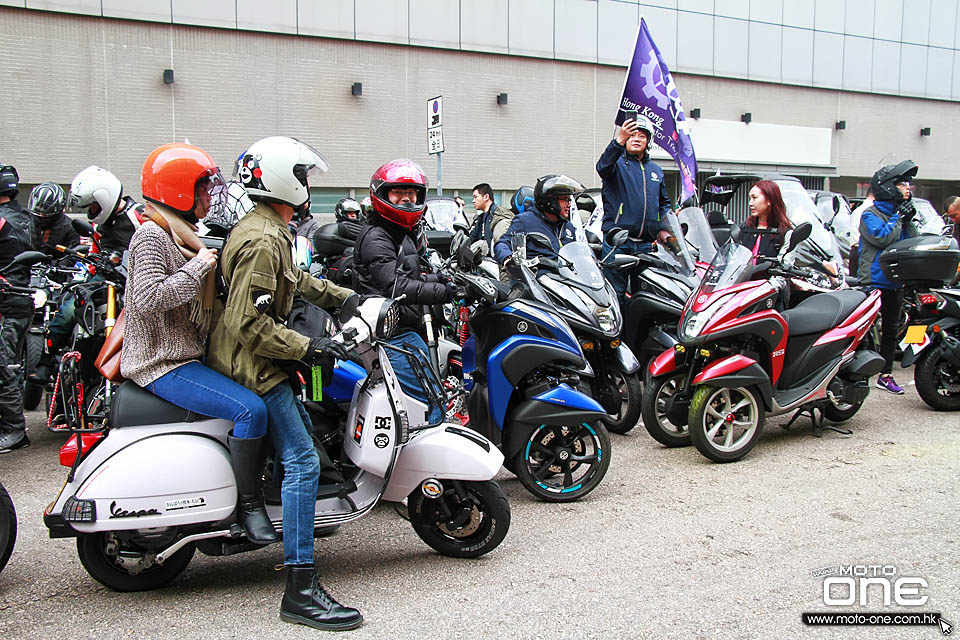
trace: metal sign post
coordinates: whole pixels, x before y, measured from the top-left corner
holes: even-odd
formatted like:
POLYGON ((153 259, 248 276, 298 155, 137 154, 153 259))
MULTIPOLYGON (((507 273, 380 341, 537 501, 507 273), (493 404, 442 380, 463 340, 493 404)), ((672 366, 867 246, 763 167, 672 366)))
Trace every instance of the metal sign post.
POLYGON ((442 96, 438 96, 427 101, 427 131, 428 153, 437 155, 437 196, 442 195, 442 154, 444 150, 442 131, 442 96))

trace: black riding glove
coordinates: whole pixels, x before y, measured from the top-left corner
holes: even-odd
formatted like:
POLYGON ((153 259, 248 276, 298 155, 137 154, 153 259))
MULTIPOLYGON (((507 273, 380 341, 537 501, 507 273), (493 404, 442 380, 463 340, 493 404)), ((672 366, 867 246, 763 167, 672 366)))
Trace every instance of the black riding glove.
POLYGON ((335 341, 327 337, 312 337, 310 341, 307 351, 303 359, 309 365, 323 364, 324 360, 328 360, 331 356, 341 360, 347 360, 349 355, 343 344, 335 341))
POLYGON ((916 210, 911 198, 903 202, 897 207, 896 212, 903 223, 908 223, 912 220, 916 213, 916 210))

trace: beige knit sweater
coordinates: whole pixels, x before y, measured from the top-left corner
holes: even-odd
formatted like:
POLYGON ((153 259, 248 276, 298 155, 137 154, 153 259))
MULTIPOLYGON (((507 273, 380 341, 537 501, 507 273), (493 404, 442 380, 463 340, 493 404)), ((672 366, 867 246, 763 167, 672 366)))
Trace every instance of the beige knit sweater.
POLYGON ((135 232, 130 245, 128 278, 124 298, 126 323, 121 355, 121 374, 139 385, 144 386, 187 362, 200 361, 205 351, 203 341, 206 336, 200 336, 197 326, 189 320, 190 302, 198 294, 203 278, 212 267, 196 257, 187 262, 168 233, 152 222, 146 222, 135 232))

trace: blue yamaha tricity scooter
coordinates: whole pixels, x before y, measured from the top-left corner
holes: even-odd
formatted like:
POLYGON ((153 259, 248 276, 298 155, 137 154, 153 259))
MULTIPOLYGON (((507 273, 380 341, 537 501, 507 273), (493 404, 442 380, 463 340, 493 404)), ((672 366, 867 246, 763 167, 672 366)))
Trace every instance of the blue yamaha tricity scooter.
MULTIPOLYGON (((599 485, 608 468, 611 448, 609 436, 601 421, 607 413, 598 402, 576 390, 580 374, 592 374, 573 331, 549 304, 522 299, 523 293, 495 280, 457 270, 454 274, 455 282, 465 288, 467 299, 477 301, 468 323, 470 336, 462 346, 463 373, 470 427, 494 442, 503 452, 507 469, 516 474, 524 487, 540 499, 555 502, 570 502, 585 496, 599 485)), ((523 275, 517 287, 523 286, 524 280, 536 282, 521 249, 514 255, 523 275)))

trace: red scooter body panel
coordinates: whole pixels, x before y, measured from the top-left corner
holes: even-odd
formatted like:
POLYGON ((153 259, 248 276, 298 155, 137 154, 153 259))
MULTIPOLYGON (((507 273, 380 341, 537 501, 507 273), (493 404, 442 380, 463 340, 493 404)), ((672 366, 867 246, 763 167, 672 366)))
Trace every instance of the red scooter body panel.
POLYGON ((649 366, 649 371, 651 376, 655 377, 667 374, 676 370, 675 350, 672 348, 663 352, 654 359, 649 366))
POLYGON ((873 324, 879 314, 881 303, 881 291, 873 290, 859 307, 838 326, 828 331, 815 342, 813 346, 818 346, 839 340, 852 339, 850 346, 844 351, 844 355, 851 353, 856 350, 864 336, 873 324))
POLYGON ((756 363, 756 361, 743 355, 734 355, 717 360, 705 366, 701 372, 694 377, 692 384, 697 385, 719 377, 729 375, 742 370, 756 363))

